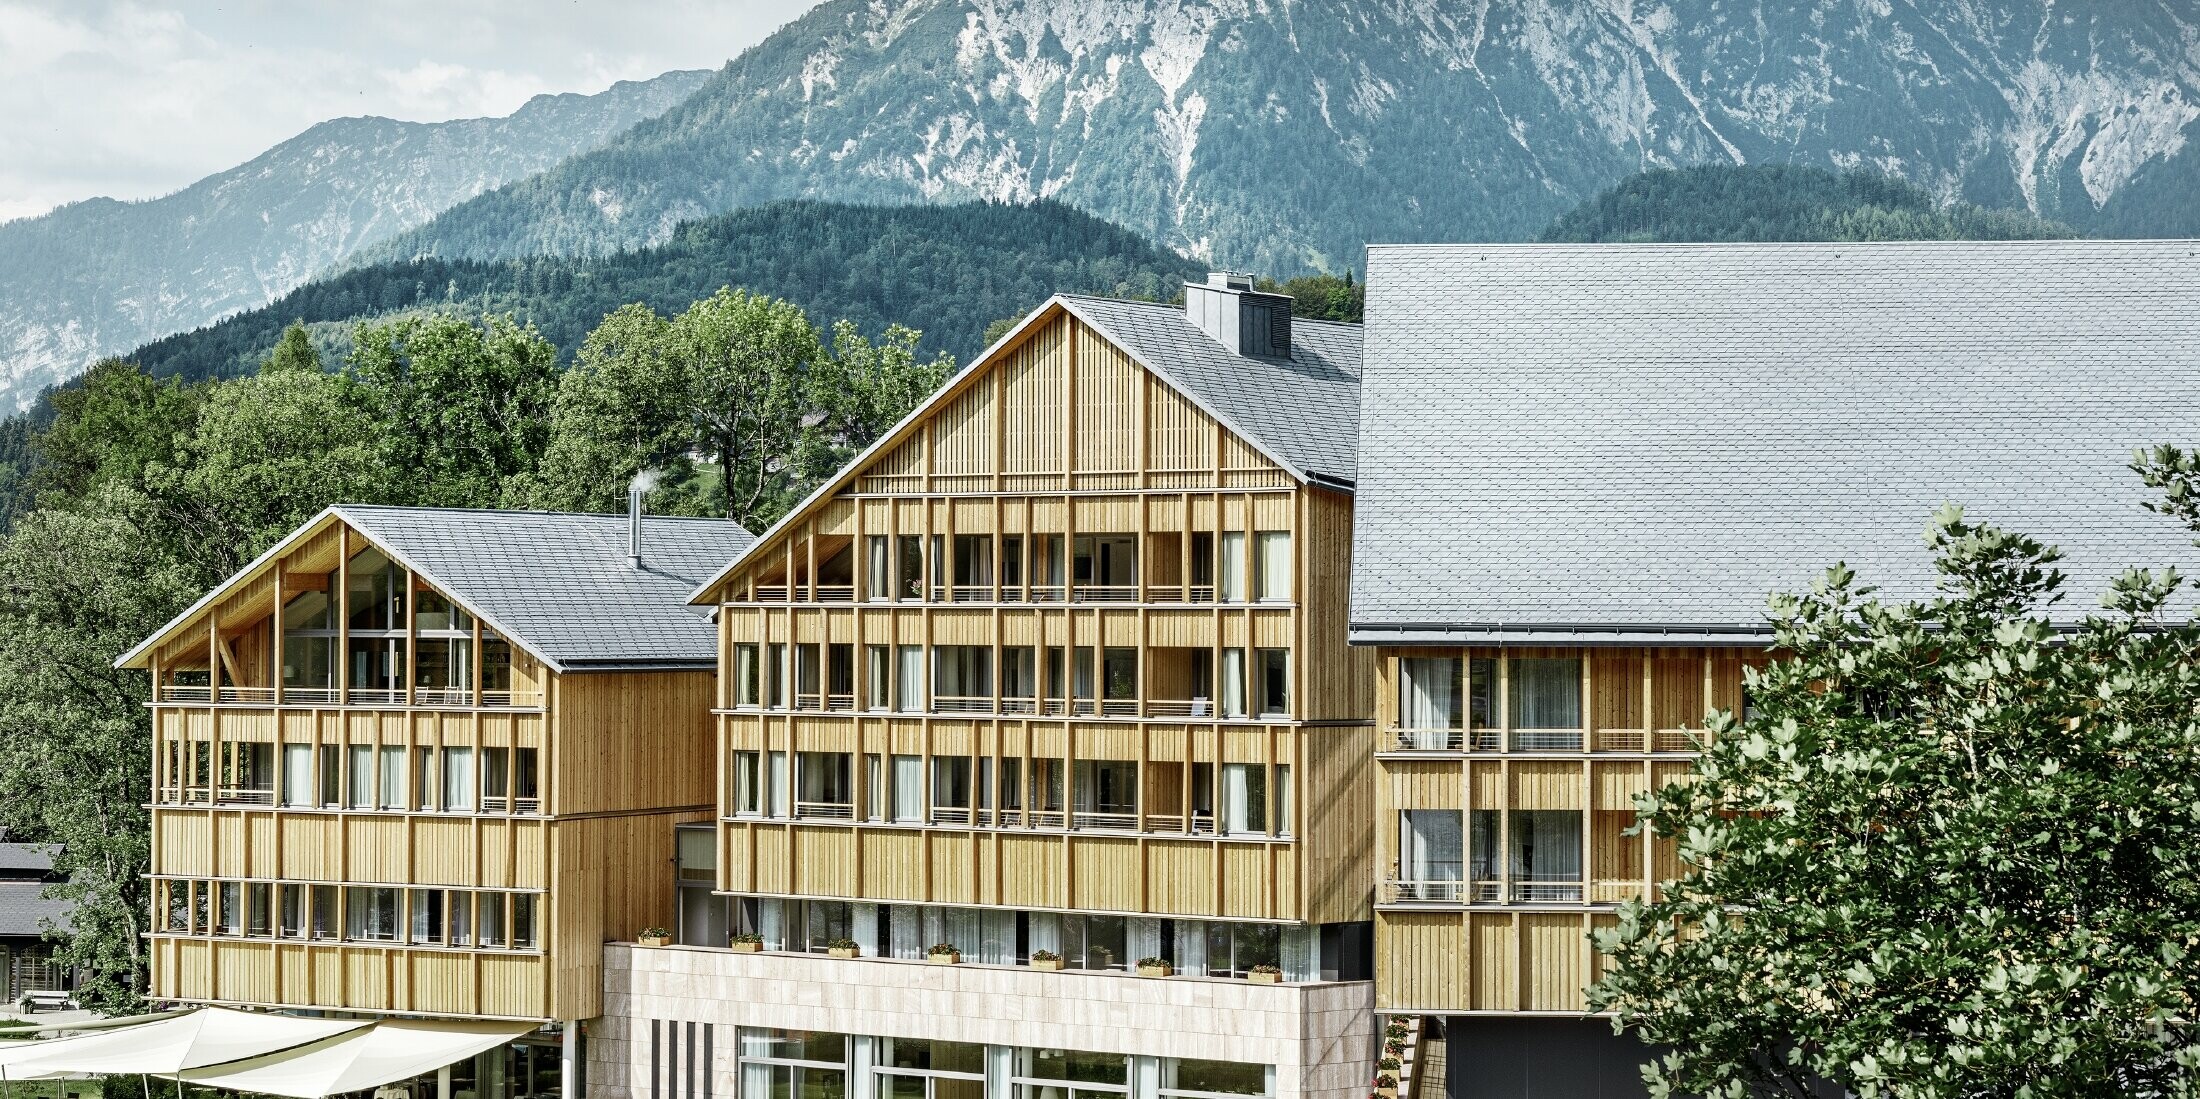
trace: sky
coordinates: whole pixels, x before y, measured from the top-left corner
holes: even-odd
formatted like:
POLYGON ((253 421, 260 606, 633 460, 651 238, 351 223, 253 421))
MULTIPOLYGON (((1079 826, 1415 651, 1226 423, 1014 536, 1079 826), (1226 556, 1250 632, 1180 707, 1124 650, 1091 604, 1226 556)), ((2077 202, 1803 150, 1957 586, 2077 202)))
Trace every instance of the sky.
POLYGON ((677 68, 715 68, 818 2, 812 0, 176 0, 0 0, 0 221, 41 213, 63 203, 94 196, 154 198, 246 160, 318 122, 341 116, 376 115, 420 121, 509 114, 536 93, 600 91, 617 80, 644 78, 677 68))

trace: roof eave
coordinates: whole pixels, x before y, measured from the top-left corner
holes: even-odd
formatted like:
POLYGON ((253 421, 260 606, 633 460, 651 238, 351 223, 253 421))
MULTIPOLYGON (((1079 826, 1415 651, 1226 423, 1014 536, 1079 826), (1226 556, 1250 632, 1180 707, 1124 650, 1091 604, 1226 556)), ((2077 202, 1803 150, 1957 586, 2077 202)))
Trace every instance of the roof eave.
POLYGON ((176 630, 221 599, 225 593, 255 574, 267 564, 302 540, 317 532, 325 522, 338 514, 339 508, 331 504, 228 578, 215 586, 165 624, 113 661, 111 667, 120 668, 145 668, 143 657, 164 641, 176 630))

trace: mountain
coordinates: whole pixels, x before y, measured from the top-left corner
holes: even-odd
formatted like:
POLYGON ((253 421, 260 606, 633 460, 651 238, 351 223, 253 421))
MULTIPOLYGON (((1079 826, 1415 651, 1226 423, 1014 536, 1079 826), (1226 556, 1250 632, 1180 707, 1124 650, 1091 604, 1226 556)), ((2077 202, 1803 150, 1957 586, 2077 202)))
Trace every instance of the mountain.
POLYGON ((706 82, 709 72, 683 70, 641 82, 622 82, 597 95, 539 95, 508 117, 421 124, 369 117, 323 122, 246 163, 159 199, 132 203, 96 198, 0 226, 0 410, 27 406, 44 386, 70 377, 96 358, 272 300, 331 264, 500 184, 542 171, 674 106, 706 82))
POLYGON ((1942 203, 1918 185, 1871 171, 1838 172, 1786 165, 1710 165, 1681 169, 1655 169, 1624 180, 1558 218, 1537 238, 1545 242, 1602 243, 1930 240, 1998 240, 2064 238, 2074 235, 2068 227, 2018 211, 1992 210, 1962 202, 1942 203))
POLYGON ((1058 203, 877 207, 794 201, 757 207, 681 226, 664 244, 596 259, 541 257, 498 262, 417 260, 358 268, 306 284, 269 305, 140 348, 130 357, 150 373, 198 379, 247 373, 272 349, 287 324, 303 320, 331 353, 342 353, 355 322, 413 309, 512 313, 537 325, 568 357, 588 332, 617 307, 637 300, 670 314, 728 284, 792 300, 821 325, 848 318, 870 336, 897 322, 925 330, 924 355, 943 349, 964 361, 980 351, 988 322, 1025 313, 1058 291, 1166 299, 1200 271, 1135 234, 1058 203))
POLYGON ((1564 211, 1636 171, 1708 163, 1780 163, 1898 173, 1940 200, 2025 209, 2087 231, 2200 235, 2200 30, 2190 5, 2019 0, 1580 0, 831 0, 739 57, 682 106, 550 171, 479 196, 377 249, 375 255, 493 258, 540 253, 594 254, 665 239, 682 219, 799 195, 860 202, 1059 198, 1215 264, 1279 271, 1354 267, 1366 241, 1529 239, 1564 211))

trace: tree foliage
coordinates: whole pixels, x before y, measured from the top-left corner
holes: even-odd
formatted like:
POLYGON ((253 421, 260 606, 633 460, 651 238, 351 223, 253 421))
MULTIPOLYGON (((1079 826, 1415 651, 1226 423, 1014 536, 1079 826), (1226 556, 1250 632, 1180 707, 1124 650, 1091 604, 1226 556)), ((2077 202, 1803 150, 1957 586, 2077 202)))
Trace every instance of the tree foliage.
MULTIPOLYGON (((2127 573, 2113 583, 2102 613, 2050 625, 2065 585, 2054 549, 2024 536, 1973 523, 1951 506, 1929 528, 1941 589, 1923 602, 1885 602, 1847 568, 1835 567, 1809 592, 1772 601, 1779 658, 1746 681, 1754 715, 1715 714, 1691 779, 1639 800, 1645 821, 1677 841, 1686 871, 1655 903, 1629 903, 1596 945, 1611 957, 1590 1001, 1662 1051, 1646 1071, 1655 1095, 1806 1096, 1822 1081, 1865 1097, 2014 1097, 2193 1094, 2200 1059, 2192 1011, 2200 975, 2200 631, 2170 612, 2181 582, 2175 571, 2127 573)), ((2188 519, 2200 462, 2160 450, 2139 467, 2170 492, 2162 506, 2188 519)))
MULTIPOLYGON (((547 442, 549 413, 560 374, 556 349, 534 329, 504 316, 487 316, 478 325, 450 315, 423 315, 358 326, 348 366, 352 400, 377 426, 376 463, 381 469, 405 471, 419 490, 405 494, 418 504, 460 506, 497 499, 506 480, 532 470, 547 442)), ((283 340, 305 343, 304 330, 294 326, 283 340)))
POLYGON ((1349 270, 1340 275, 1324 273, 1294 277, 1280 283, 1270 277, 1257 280, 1257 288, 1266 292, 1287 294, 1293 298, 1292 312, 1295 317, 1317 320, 1348 323, 1362 323, 1366 291, 1349 270))

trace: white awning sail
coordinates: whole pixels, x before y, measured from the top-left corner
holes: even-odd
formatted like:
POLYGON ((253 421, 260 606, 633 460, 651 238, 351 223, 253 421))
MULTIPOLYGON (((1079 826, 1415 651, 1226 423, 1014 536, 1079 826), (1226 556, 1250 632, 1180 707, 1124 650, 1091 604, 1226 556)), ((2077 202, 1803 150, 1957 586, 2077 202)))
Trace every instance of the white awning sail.
POLYGON ((369 1028, 252 1059, 174 1074, 174 1078, 187 1083, 232 1090, 307 1099, 372 1089, 422 1075, 512 1041, 536 1029, 538 1024, 476 1021, 383 1020, 369 1028))
POLYGON ((0 1083, 49 1079, 69 1075, 64 1072, 31 1071, 22 1066, 34 1059, 53 1055, 64 1047, 81 1040, 78 1036, 39 1040, 0 1041, 0 1083))
POLYGON ((183 1015, 75 1037, 37 1042, 37 1055, 24 1057, 7 1067, 11 1080, 55 1075, 140 1074, 166 1075, 261 1056, 368 1027, 373 1021, 304 1018, 209 1007, 183 1015))

